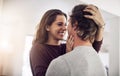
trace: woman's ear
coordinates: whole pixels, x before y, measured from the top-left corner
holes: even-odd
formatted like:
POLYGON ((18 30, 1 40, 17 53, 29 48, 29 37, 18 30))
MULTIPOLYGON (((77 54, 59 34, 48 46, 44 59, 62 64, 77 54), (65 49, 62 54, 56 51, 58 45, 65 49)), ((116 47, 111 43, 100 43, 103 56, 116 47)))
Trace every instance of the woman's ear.
POLYGON ((48 31, 50 30, 48 24, 46 27, 47 32, 48 31))

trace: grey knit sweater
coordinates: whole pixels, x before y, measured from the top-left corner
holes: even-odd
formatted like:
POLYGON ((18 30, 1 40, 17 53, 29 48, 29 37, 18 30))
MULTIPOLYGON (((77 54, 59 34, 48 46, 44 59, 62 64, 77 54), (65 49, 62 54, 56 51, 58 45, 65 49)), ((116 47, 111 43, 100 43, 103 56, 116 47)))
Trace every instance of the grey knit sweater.
POLYGON ((74 50, 68 53, 61 56, 60 56, 52 61, 49 66, 46 73, 46 76, 106 76, 105 68, 104 67, 98 55, 94 49, 92 48, 94 47, 88 46, 77 46, 79 47, 75 47, 74 50))

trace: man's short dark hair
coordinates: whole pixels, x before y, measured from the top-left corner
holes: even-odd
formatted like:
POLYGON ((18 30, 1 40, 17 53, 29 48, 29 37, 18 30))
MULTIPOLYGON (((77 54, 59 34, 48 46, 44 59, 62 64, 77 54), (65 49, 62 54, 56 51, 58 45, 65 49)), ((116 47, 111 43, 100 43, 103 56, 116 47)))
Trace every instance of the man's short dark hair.
POLYGON ((77 5, 73 8, 72 13, 70 16, 71 19, 71 23, 73 27, 77 21, 77 25, 75 26, 77 26, 76 31, 77 29, 77 35, 83 40, 88 40, 89 39, 92 43, 94 39, 98 28, 95 22, 91 19, 85 18, 84 15, 92 15, 92 14, 88 12, 84 12, 83 10, 88 6, 84 4, 79 4, 81 5, 77 5))

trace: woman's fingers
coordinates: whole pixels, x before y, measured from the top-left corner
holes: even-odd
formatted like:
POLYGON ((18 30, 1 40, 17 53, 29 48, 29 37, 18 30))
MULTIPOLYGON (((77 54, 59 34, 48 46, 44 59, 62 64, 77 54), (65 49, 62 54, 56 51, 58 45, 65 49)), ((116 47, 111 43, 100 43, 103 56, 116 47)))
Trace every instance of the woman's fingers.
POLYGON ((68 36, 68 37, 66 45, 66 51, 68 52, 72 51, 74 42, 74 37, 72 35, 68 36))
MULTIPOLYGON (((95 16, 97 13, 98 15, 98 8, 96 6, 92 5, 88 5, 83 11, 88 12, 92 14, 92 16, 95 16)), ((95 17, 92 17, 92 20, 93 18, 95 17)), ((87 17, 89 16, 85 16, 87 17)), ((91 17, 89 17, 90 19, 91 17)))
POLYGON ((91 13, 93 16, 97 13, 96 12, 90 9, 87 9, 83 10, 83 11, 91 13))
POLYGON ((99 28, 99 26, 103 26, 105 24, 101 14, 99 10, 96 6, 92 5, 88 5, 83 11, 85 11, 91 13, 93 15, 84 15, 84 17, 94 20, 95 22, 98 26, 99 28))
POLYGON ((94 19, 94 16, 89 15, 85 15, 83 16, 90 19, 94 19))
POLYGON ((72 44, 73 40, 72 34, 69 39, 69 43, 72 44))
POLYGON ((97 13, 97 8, 96 7, 92 5, 88 5, 83 11, 91 13, 93 15, 84 15, 84 17, 94 20, 95 20, 96 16, 98 12, 97 13))
POLYGON ((93 12, 97 12, 98 8, 96 6, 92 5, 88 5, 85 9, 89 9, 95 11, 93 12))

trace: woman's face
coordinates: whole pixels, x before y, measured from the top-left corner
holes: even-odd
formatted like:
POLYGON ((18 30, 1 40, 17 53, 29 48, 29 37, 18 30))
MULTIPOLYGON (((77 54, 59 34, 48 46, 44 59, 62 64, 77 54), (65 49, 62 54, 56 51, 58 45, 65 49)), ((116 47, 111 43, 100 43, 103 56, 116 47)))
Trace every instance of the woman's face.
POLYGON ((47 28, 48 34, 49 39, 59 40, 63 40, 63 38, 66 32, 66 17, 63 15, 57 15, 56 20, 51 24, 53 25, 51 25, 47 28))

